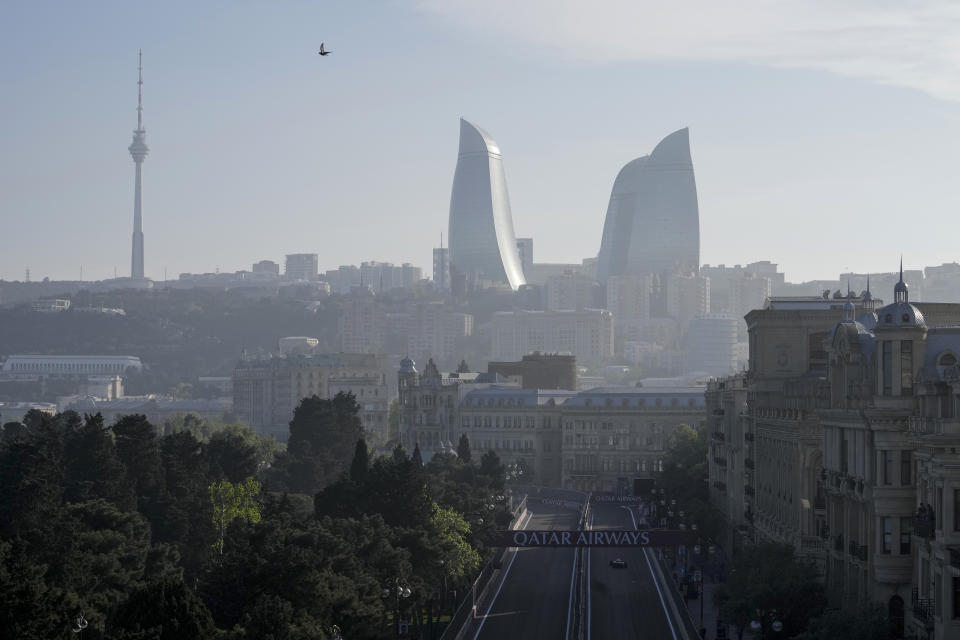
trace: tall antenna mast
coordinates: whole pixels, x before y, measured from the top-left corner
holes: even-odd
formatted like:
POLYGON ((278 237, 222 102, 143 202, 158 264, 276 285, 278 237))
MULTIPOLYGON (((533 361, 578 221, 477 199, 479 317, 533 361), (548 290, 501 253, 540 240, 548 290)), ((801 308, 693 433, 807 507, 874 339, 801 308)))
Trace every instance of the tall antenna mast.
POLYGON ((138 115, 138 125, 137 130, 142 132, 142 87, 143 83, 142 78, 142 49, 138 49, 138 105, 137 109, 138 115))

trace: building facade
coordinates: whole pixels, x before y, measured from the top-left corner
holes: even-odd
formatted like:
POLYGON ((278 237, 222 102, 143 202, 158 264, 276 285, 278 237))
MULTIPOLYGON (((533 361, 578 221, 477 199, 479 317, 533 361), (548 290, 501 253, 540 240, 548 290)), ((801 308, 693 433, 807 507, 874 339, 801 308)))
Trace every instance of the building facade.
POLYGON ((565 353, 575 355, 579 361, 591 363, 600 362, 613 356, 614 343, 614 314, 602 309, 584 309, 579 311, 538 311, 522 310, 493 313, 491 325, 492 346, 491 357, 495 360, 518 360, 524 355, 536 352, 565 353))
POLYGON ((353 393, 360 407, 360 419, 365 431, 372 440, 386 441, 388 425, 387 417, 391 398, 386 380, 387 370, 384 358, 371 354, 334 354, 300 355, 288 357, 274 356, 262 359, 243 359, 236 365, 233 377, 233 408, 238 417, 264 435, 272 435, 283 442, 287 439, 294 410, 304 398, 316 395, 322 398, 332 398, 338 391, 353 393))
POLYGON ((290 280, 298 280, 311 281, 316 279, 318 275, 318 254, 288 254, 286 257, 284 277, 290 280))
POLYGON ((744 540, 776 540, 793 544, 801 554, 818 561, 832 604, 848 608, 874 601, 886 607, 892 637, 960 639, 960 454, 960 427, 956 427, 960 305, 910 302, 906 282, 895 283, 893 303, 882 305, 867 293, 862 297, 772 300, 769 309, 749 313, 750 370, 747 376, 713 382, 707 400, 712 422, 711 459, 712 498, 744 540), (739 420, 726 416, 722 398, 729 397, 728 386, 736 387, 737 403, 746 401, 739 420), (744 476, 742 498, 736 479, 744 476))

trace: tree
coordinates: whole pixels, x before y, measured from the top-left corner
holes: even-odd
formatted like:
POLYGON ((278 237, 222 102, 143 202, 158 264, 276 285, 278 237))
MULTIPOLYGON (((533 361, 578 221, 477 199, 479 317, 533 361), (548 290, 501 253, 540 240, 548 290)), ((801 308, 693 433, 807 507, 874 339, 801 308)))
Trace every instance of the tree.
POLYGON ((695 430, 686 425, 681 425, 674 433, 673 442, 663 459, 663 470, 658 481, 661 487, 666 489, 670 496, 685 504, 694 499, 705 501, 709 500, 709 489, 707 481, 709 477, 707 456, 708 452, 706 429, 695 430))
POLYGON ((22 542, 8 542, 0 539, 0 599, 4 611, 0 618, 0 637, 27 640, 43 640, 60 636, 66 629, 62 613, 58 610, 62 596, 51 589, 45 581, 46 566, 38 565, 27 556, 22 542))
POLYGON ((469 439, 466 433, 461 435, 458 443, 457 452, 458 457, 462 462, 470 464, 471 460, 471 452, 469 439))
POLYGON ((807 621, 821 613, 826 604, 823 587, 818 578, 818 571, 812 563, 798 560, 794 555, 794 548, 789 545, 773 543, 764 543, 744 549, 736 558, 728 582, 715 592, 714 601, 720 608, 720 614, 723 619, 744 625, 755 619, 760 620, 766 635, 773 620, 778 618, 783 624, 783 637, 791 637, 807 628, 807 621))
POLYGON ((138 507, 143 513, 150 499, 155 499, 159 493, 163 482, 158 438, 154 427, 143 414, 125 415, 118 419, 111 428, 114 436, 117 455, 124 467, 128 481, 131 485, 137 498, 138 507))
POLYGON ((353 482, 361 483, 365 480, 369 467, 369 453, 365 438, 360 438, 356 444, 353 458, 350 469, 350 477, 353 482))
POLYGON ((242 482, 233 484, 226 480, 212 483, 209 487, 210 500, 213 510, 212 522, 217 532, 217 540, 213 545, 219 556, 223 556, 224 540, 227 528, 233 521, 238 519, 246 523, 255 524, 261 520, 261 511, 257 501, 260 489, 259 484, 254 478, 248 477, 242 482))
POLYGON ((855 611, 845 610, 829 609, 820 616, 811 620, 807 631, 796 636, 796 640, 872 640, 888 637, 890 631, 883 607, 875 602, 858 607, 855 611))
POLYGON ((209 611, 201 599, 179 578, 165 578, 151 583, 133 592, 118 608, 111 620, 110 628, 116 632, 118 638, 125 640, 140 638, 155 640, 182 640, 188 638, 213 638, 217 636, 217 631, 209 611))
POLYGON ((84 423, 66 432, 65 446, 70 455, 65 458, 65 500, 69 502, 80 502, 101 498, 111 502, 123 510, 133 509, 136 505, 133 489, 127 478, 126 470, 120 460, 110 431, 104 427, 102 414, 88 415, 84 423))
POLYGON ((290 423, 290 436, 287 446, 287 454, 278 461, 278 465, 285 468, 284 480, 288 488, 293 491, 312 494, 338 477, 345 469, 344 461, 349 460, 358 439, 362 437, 362 426, 358 416, 359 408, 354 395, 340 392, 333 399, 322 399, 315 395, 308 398, 304 398, 295 410, 293 419, 290 423))
POLYGON ((415 469, 419 471, 423 469, 423 463, 421 451, 419 447, 419 443, 416 443, 413 453, 411 456, 411 460, 415 469))
POLYGON ((462 578, 476 570, 480 562, 480 557, 477 551, 467 541, 467 537, 470 532, 470 526, 462 515, 451 509, 442 508, 434 502, 431 522, 436 548, 444 561, 446 569, 453 577, 462 578))
POLYGON ((258 472, 260 465, 257 448, 242 435, 233 431, 222 430, 214 433, 205 447, 205 452, 210 464, 212 473, 233 483, 242 482, 244 478, 253 476, 258 472))

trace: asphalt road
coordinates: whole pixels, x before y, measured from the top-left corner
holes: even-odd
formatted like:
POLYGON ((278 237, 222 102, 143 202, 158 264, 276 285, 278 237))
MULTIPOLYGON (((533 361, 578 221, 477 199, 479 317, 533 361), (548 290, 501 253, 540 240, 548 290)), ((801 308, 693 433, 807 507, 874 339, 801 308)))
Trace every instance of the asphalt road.
MULTIPOLYGON (((564 639, 566 635, 572 573, 575 548, 519 548, 498 595, 474 639, 495 640, 508 640, 516 638, 544 639, 564 639)), ((531 503, 527 508, 535 514, 525 528, 533 530, 576 530, 579 513, 556 506, 531 503)))
MULTIPOLYGON (((587 601, 587 618, 589 630, 586 640, 625 639, 640 638, 662 640, 672 640, 683 637, 677 622, 669 619, 661 600, 661 594, 653 578, 646 554, 650 555, 649 562, 654 563, 656 551, 621 547, 617 548, 591 548, 587 551, 590 589, 587 601), (608 565, 614 558, 621 558, 628 563, 625 569, 614 569, 608 565)), ((591 508, 593 515, 593 530, 634 530, 633 522, 626 508, 615 505, 596 505, 591 508)), ((664 588, 662 597, 668 597, 664 588)))

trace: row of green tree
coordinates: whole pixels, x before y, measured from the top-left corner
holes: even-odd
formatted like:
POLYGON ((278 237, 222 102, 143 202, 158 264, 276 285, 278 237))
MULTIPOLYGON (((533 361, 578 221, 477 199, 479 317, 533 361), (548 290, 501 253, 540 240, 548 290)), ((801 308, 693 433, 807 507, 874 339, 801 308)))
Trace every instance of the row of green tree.
POLYGON ((99 415, 29 413, 22 423, 5 424, 0 449, 0 604, 0 638, 49 639, 83 628, 84 638, 155 639, 223 638, 228 640, 326 638, 336 624, 350 637, 390 637, 397 601, 383 592, 400 581, 412 594, 399 603, 400 615, 423 628, 454 605, 454 591, 462 594, 484 558, 489 534, 510 521, 503 497, 504 470, 492 452, 474 464, 466 456, 440 455, 423 465, 417 449, 410 455, 397 446, 389 456, 371 456, 362 437, 355 398, 342 394, 332 399, 306 398, 296 410, 287 449, 269 460, 275 449, 241 426, 226 427, 204 439, 187 430, 162 435, 142 416, 126 416, 107 426, 99 415))

